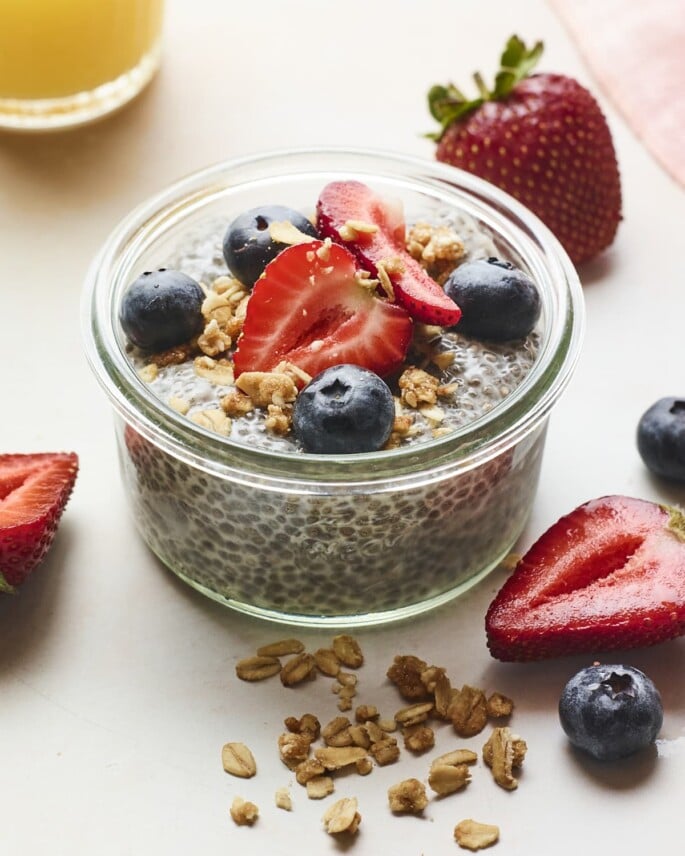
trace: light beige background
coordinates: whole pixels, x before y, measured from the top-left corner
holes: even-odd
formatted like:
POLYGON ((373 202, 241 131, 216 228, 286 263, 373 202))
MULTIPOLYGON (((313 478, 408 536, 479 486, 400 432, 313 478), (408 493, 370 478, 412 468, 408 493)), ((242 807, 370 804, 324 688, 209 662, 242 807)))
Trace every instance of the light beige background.
MULTIPOLYGON (((313 711, 325 721, 337 713, 327 680, 286 692, 277 681, 252 687, 234 679, 234 661, 283 631, 233 614, 205 600, 173 579, 149 554, 134 531, 119 481, 108 405, 85 366, 80 339, 79 295, 90 260, 115 223, 141 200, 182 175, 216 160, 277 148, 315 144, 362 145, 432 157, 431 145, 419 135, 431 128, 424 95, 431 84, 452 78, 466 87, 471 70, 490 72, 509 33, 546 40, 544 66, 593 84, 561 25, 541 0, 426 0, 422 2, 362 2, 170 0, 162 73, 137 102, 103 123, 58 136, 0 136, 0 446, 3 451, 77 450, 83 469, 50 558, 18 596, 0 599, 0 854, 98 854, 317 854, 342 852, 320 827, 324 804, 307 801, 296 784, 292 815, 274 809, 273 792, 294 779, 277 759, 276 742, 284 716, 313 711), (243 740, 256 752, 260 774, 245 784, 222 773, 219 750, 226 740, 243 740), (235 793, 258 802, 263 815, 254 829, 236 829, 227 814, 235 793)), ((611 767, 582 763, 569 751, 556 719, 557 698, 564 681, 586 661, 581 657, 525 667, 495 664, 484 649, 483 613, 503 575, 495 575, 462 600, 410 624, 358 634, 367 654, 358 698, 391 714, 401 703, 382 678, 394 653, 412 652, 446 666, 455 683, 462 681, 509 693, 519 702, 512 724, 531 745, 520 787, 513 795, 496 789, 481 764, 467 792, 430 804, 423 819, 391 817, 385 798, 386 787, 411 774, 425 779, 427 761, 418 759, 338 782, 337 796, 358 795, 364 822, 352 851, 360 856, 457 853, 451 835, 456 821, 469 816, 502 826, 501 856, 657 852, 678 828, 680 787, 685 775, 683 641, 619 656, 649 672, 664 694, 665 722, 659 752, 611 767)), ((649 479, 635 451, 634 432, 639 415, 657 396, 685 393, 682 366, 684 193, 658 168, 599 93, 611 121, 623 174, 626 216, 613 249, 583 272, 588 309, 587 339, 579 369, 552 419, 540 491, 521 549, 559 516, 588 498, 614 492, 677 503, 685 495, 649 479)), ((327 644, 325 633, 300 633, 310 647, 327 644)), ((439 749, 454 745, 447 730, 439 732, 439 749)))

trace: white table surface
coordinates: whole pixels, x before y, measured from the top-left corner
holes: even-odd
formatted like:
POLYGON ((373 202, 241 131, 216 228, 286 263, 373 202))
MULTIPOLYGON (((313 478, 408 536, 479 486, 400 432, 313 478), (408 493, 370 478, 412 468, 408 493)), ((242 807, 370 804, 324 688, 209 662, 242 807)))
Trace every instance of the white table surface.
MULTIPOLYGON (((79 313, 80 288, 90 259, 115 223, 140 201, 178 177, 217 160, 277 148, 321 143, 381 148, 432 157, 432 145, 419 135, 432 127, 423 98, 430 84, 451 78, 466 85, 472 69, 491 70, 509 33, 546 41, 545 67, 594 84, 560 23, 541 0, 320 3, 313 0, 261 0, 260 4, 170 0, 162 71, 148 91, 125 111, 97 125, 61 135, 0 137, 0 435, 2 452, 76 450, 82 459, 78 483, 49 558, 17 596, 0 598, 0 854, 32 854, 328 854, 347 850, 322 831, 324 803, 310 801, 277 757, 276 742, 284 716, 312 711, 325 721, 338 714, 328 679, 286 692, 277 680, 253 686, 236 681, 233 664, 260 644, 289 633, 217 606, 180 583, 153 558, 134 531, 118 475, 110 413, 82 355, 79 313), (256 754, 260 773, 246 783, 224 774, 220 748, 228 740, 244 741, 256 754), (254 828, 237 828, 228 817, 229 804, 236 793, 259 804, 262 815, 254 828), (275 809, 273 791, 292 782, 293 813, 275 809)), ((453 679, 509 693, 518 704, 511 724, 530 744, 518 792, 498 790, 480 762, 467 791, 430 804, 422 818, 391 816, 384 791, 401 778, 427 775, 426 757, 338 780, 336 797, 357 795, 364 821, 350 851, 364 856, 456 853, 451 829, 465 816, 501 825, 500 854, 659 853, 680 826, 680 793, 685 772, 685 642, 609 656, 647 670, 662 691, 666 715, 658 751, 610 767, 581 761, 569 750, 555 713, 562 684, 588 659, 579 657, 532 665, 500 665, 488 657, 482 615, 505 574, 499 571, 459 601, 410 623, 356 633, 366 653, 358 700, 376 704, 389 715, 402 704, 383 676, 395 653, 414 653, 445 666, 453 679)), ((622 493, 660 501, 683 502, 685 492, 650 479, 638 456, 633 436, 640 413, 659 396, 683 393, 682 320, 685 304, 680 257, 685 195, 657 166, 599 92, 611 124, 623 174, 624 220, 612 251, 582 271, 587 301, 587 336, 579 368, 552 417, 540 489, 521 549, 570 508, 598 495, 622 493)), ((438 750, 462 743, 479 748, 484 740, 458 741, 447 727, 438 731, 438 750)), ((328 644, 331 633, 298 632, 310 649, 328 644)))

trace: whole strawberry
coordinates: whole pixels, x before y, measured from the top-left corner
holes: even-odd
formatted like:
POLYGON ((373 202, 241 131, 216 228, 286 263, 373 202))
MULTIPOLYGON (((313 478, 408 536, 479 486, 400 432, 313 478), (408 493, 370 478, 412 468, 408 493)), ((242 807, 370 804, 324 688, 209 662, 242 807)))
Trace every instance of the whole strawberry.
POLYGON ((558 238, 576 265, 593 258, 612 243, 621 217, 621 192, 619 171, 612 139, 605 117, 591 93, 572 78, 555 74, 529 74, 542 54, 543 46, 539 42, 530 50, 514 35, 505 48, 493 90, 489 92, 480 74, 473 75, 479 90, 479 97, 470 101, 453 85, 432 87, 428 97, 431 113, 442 125, 442 131, 430 136, 438 142, 436 159, 476 174, 507 191, 540 217, 558 238))

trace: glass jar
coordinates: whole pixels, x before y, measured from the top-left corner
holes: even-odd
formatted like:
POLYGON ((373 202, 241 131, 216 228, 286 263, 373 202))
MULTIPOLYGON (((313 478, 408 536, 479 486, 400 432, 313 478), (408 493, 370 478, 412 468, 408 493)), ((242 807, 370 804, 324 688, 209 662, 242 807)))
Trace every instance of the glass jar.
POLYGON ((154 75, 160 60, 163 0, 0 0, 0 128, 27 130, 45 130, 81 124, 111 112, 133 98, 154 75))
POLYGON ((114 230, 90 269, 83 307, 88 358, 113 407, 122 473, 135 522, 148 545, 173 572, 204 594, 244 612, 305 625, 358 626, 406 617, 448 601, 485 576, 510 552, 528 517, 536 491, 549 413, 569 378, 579 353, 583 323, 582 294, 575 270, 555 238, 533 214, 498 189, 466 173, 433 162, 376 152, 314 149, 271 154, 219 164, 180 181, 133 212, 114 230), (413 445, 375 453, 331 455, 268 451, 243 445, 193 424, 153 395, 132 367, 117 316, 123 292, 141 271, 166 265, 184 242, 205 232, 220 246, 221 231, 236 214, 261 204, 283 204, 311 214, 320 189, 331 180, 363 180, 382 196, 402 198, 407 221, 438 219, 451 211, 467 214, 493 240, 499 254, 528 271, 541 292, 540 346, 534 365, 518 387, 491 411, 455 432, 413 445))

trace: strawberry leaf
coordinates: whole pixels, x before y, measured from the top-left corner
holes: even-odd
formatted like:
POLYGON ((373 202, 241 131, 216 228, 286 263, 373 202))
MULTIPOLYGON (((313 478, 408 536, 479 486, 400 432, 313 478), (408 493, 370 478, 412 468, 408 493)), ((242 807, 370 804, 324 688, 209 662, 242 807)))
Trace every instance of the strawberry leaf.
POLYGON ((539 41, 529 50, 518 36, 514 35, 509 40, 500 60, 500 69, 495 79, 495 87, 491 95, 492 100, 497 100, 505 98, 509 95, 516 84, 527 77, 539 61, 544 49, 543 43, 539 41))
POLYGON ((0 573, 0 593, 12 594, 16 594, 16 588, 9 583, 7 581, 1 571, 0 573))
POLYGON ((451 83, 446 86, 436 85, 431 88, 428 95, 428 103, 431 114, 441 125, 442 131, 426 134, 429 139, 439 140, 445 129, 468 113, 478 108, 483 102, 483 98, 469 100, 451 83))
POLYGON ((543 51, 543 43, 539 41, 529 50, 519 36, 513 35, 508 41, 500 60, 500 68, 496 76, 494 90, 489 90, 481 74, 477 71, 473 76, 480 97, 469 99, 453 84, 431 86, 428 95, 428 106, 431 114, 441 125, 441 131, 425 134, 428 139, 439 141, 448 127, 478 109, 485 101, 505 99, 519 82, 528 76, 539 60, 543 51))

